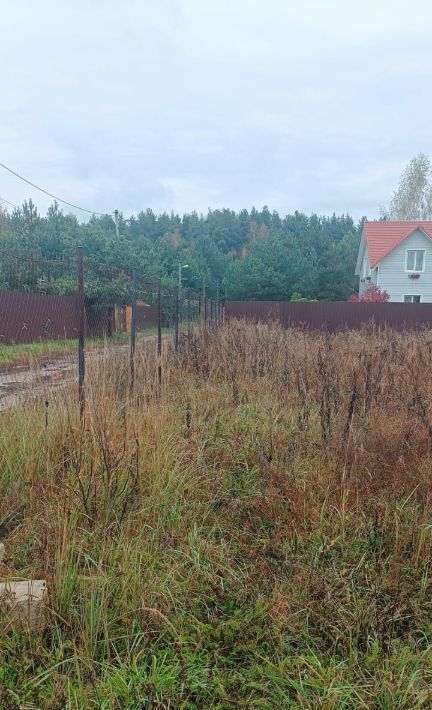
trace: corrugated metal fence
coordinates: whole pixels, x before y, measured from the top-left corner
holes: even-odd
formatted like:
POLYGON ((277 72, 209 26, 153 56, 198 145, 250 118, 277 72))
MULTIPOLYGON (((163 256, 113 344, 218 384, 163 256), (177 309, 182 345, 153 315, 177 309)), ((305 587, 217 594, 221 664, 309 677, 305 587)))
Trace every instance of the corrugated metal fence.
POLYGON ((65 296, 49 295, 11 291, 0 291, 0 344, 19 343, 29 343, 41 340, 64 339, 73 339, 78 338, 77 301, 75 296, 65 296))
POLYGON ((335 332, 347 329, 356 330, 371 322, 378 326, 387 326, 401 331, 425 328, 432 328, 432 304, 378 303, 320 302, 238 301, 225 301, 225 319, 233 318, 244 319, 254 322, 278 322, 287 327, 303 328, 310 330, 326 330, 330 332, 335 332))
MULTIPOLYGON (((76 296, 64 296, 30 293, 15 291, 0 291, 0 345, 19 344, 61 339, 76 339, 78 335, 78 305, 76 296)), ((90 337, 110 335, 115 329, 113 325, 113 308, 106 307, 86 310, 86 335, 90 337)))

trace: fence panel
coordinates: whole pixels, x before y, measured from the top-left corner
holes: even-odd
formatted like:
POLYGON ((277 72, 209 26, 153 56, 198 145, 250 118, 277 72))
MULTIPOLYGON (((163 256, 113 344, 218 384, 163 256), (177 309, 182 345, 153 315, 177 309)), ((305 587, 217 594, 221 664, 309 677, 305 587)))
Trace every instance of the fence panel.
POLYGON ((60 339, 77 339, 77 305, 75 296, 60 296, 12 291, 0 291, 0 343, 4 345, 11 344, 25 344, 40 341, 60 339))
POLYGON ((432 328, 432 304, 378 303, 318 302, 235 301, 225 301, 225 319, 235 318, 244 319, 254 322, 279 322, 286 327, 304 328, 310 330, 325 330, 331 332, 336 332, 348 329, 357 330, 370 322, 379 327, 387 326, 399 331, 432 328))

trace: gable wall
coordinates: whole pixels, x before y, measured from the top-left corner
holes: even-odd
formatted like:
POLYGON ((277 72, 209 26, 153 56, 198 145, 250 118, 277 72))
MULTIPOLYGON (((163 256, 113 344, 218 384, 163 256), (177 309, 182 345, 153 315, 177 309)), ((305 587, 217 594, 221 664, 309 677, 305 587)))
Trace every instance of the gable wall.
POLYGON ((403 302, 404 295, 422 295, 422 302, 432 302, 432 241, 423 234, 420 230, 416 230, 413 234, 408 237, 380 262, 379 267, 377 284, 380 289, 388 291, 390 295, 390 301, 403 302), (419 279, 411 279, 405 271, 405 258, 407 249, 425 249, 425 271, 421 274, 419 279))

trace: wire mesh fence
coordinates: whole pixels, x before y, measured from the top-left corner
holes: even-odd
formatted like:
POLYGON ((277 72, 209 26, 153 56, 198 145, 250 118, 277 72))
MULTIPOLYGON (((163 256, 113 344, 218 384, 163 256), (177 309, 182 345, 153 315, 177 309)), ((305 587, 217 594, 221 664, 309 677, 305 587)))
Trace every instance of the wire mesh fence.
POLYGON ((221 305, 218 298, 209 298, 205 289, 199 294, 182 286, 181 279, 174 285, 160 278, 145 276, 135 270, 103 266, 94 259, 87 259, 83 247, 61 256, 32 253, 24 249, 19 253, 0 249, 0 410, 2 406, 2 375, 19 363, 24 371, 26 360, 32 359, 32 366, 29 381, 32 389, 37 389, 42 382, 51 387, 53 383, 72 382, 78 378, 80 411, 83 417, 85 408, 86 363, 98 357, 102 345, 105 350, 130 358, 129 377, 131 390, 134 386, 136 354, 142 347, 150 348, 155 356, 155 374, 160 384, 163 376, 162 355, 163 344, 177 352, 197 325, 208 328, 222 319, 221 305))
POLYGON ((24 248, 11 250, 4 246, 0 250, 0 411, 8 408, 29 394, 41 400, 41 415, 48 419, 49 405, 57 392, 76 370, 78 333, 77 324, 77 303, 76 254, 74 250, 60 256, 53 252, 48 255, 24 248))

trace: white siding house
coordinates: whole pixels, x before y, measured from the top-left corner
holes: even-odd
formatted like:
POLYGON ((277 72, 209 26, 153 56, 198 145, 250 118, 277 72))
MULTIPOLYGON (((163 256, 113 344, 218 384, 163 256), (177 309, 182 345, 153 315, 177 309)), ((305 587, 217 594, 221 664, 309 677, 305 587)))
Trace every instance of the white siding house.
POLYGON ((389 293, 391 302, 421 302, 432 303, 432 222, 397 222, 383 221, 381 222, 365 222, 357 262, 356 273, 359 277, 359 294, 361 295, 368 286, 372 284, 389 293))

